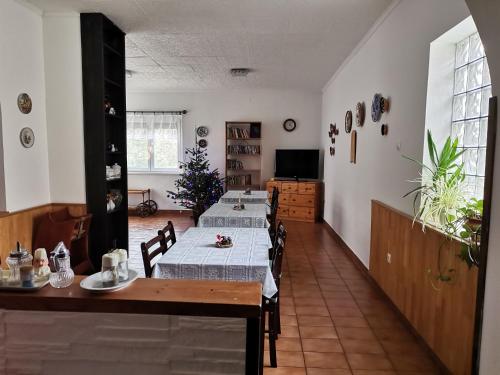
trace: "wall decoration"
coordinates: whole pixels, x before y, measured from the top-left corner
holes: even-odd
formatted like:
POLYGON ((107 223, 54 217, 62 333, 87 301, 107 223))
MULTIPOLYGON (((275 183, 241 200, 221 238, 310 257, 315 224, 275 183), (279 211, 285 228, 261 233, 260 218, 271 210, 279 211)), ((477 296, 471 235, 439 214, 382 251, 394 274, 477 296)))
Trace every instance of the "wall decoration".
POLYGON ((209 132, 208 128, 205 126, 199 126, 196 130, 197 135, 200 137, 207 137, 209 132))
POLYGON ((286 131, 291 132, 296 129, 296 121, 292 119, 288 119, 284 121, 283 126, 283 127, 286 131))
POLYGON ((207 140, 205 139, 200 139, 198 142, 198 146, 201 148, 206 148, 208 144, 207 140))
MULTIPOLYGON (((329 134, 328 132, 328 134, 331 141, 331 144, 334 145, 335 143, 335 135, 338 135, 338 129, 336 125, 337 124, 330 124, 329 134)), ((335 148, 332 146, 330 146, 330 156, 333 156, 335 153, 335 148)))
POLYGON ((32 129, 28 127, 26 127, 21 130, 20 135, 20 140, 22 145, 26 148, 31 148, 34 144, 35 138, 34 133, 32 129))
POLYGON ((352 128, 352 112, 353 111, 349 110, 346 112, 345 119, 345 129, 346 133, 350 133, 352 128))
POLYGON ((355 116, 356 120, 356 124, 358 127, 362 127, 364 125, 365 117, 365 103, 363 102, 358 102, 356 105, 355 116))
POLYGON ((378 122, 380 119, 382 114, 388 112, 389 110, 389 101, 386 97, 385 99, 381 94, 375 94, 373 98, 371 111, 372 119, 374 122, 378 122))
POLYGON ((27 93, 22 93, 18 95, 17 101, 18 107, 21 112, 25 114, 29 114, 31 112, 32 108, 32 101, 30 97, 27 93))
POLYGON ((386 136, 388 133, 388 124, 382 124, 381 127, 381 134, 382 136, 386 136))
POLYGON ((350 161, 351 163, 356 164, 356 160, 357 142, 357 133, 356 131, 352 131, 351 136, 351 142, 350 161))

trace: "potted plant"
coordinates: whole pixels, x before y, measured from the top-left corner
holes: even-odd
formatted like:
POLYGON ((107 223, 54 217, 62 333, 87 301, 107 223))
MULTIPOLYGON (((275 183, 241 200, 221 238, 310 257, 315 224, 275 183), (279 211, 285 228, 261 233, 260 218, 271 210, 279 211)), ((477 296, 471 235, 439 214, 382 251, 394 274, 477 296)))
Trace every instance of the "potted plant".
POLYGON ((480 200, 473 198, 460 210, 463 216, 463 226, 460 232, 460 236, 462 240, 461 249, 459 256, 459 258, 466 262, 470 269, 474 265, 479 265, 479 257, 481 242, 481 232, 483 212, 483 201, 481 198, 480 200))
POLYGON ((413 181, 420 185, 403 195, 406 197, 414 194, 413 206, 414 210, 414 222, 420 220, 423 232, 428 224, 433 225, 445 233, 445 239, 438 249, 438 274, 435 278, 440 281, 451 281, 454 269, 443 270, 441 263, 441 253, 447 241, 456 235, 460 227, 461 213, 465 203, 463 183, 465 179, 464 164, 460 162, 460 157, 464 151, 458 151, 458 139, 447 138, 439 153, 430 131, 427 131, 427 147, 430 164, 423 163, 414 159, 404 156, 422 167, 421 177, 413 181))

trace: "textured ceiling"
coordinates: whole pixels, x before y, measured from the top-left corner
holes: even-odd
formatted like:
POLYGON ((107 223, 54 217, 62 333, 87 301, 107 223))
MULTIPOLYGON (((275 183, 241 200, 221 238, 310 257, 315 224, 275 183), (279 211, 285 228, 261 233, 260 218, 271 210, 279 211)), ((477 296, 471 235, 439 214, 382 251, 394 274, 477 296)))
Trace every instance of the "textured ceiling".
POLYGON ((27 0, 47 12, 102 12, 127 33, 127 68, 133 72, 127 83, 129 89, 181 90, 227 88, 270 88, 320 90, 391 2, 393 0, 27 0), (254 70, 246 77, 233 78, 228 71, 235 67, 246 67, 254 70))

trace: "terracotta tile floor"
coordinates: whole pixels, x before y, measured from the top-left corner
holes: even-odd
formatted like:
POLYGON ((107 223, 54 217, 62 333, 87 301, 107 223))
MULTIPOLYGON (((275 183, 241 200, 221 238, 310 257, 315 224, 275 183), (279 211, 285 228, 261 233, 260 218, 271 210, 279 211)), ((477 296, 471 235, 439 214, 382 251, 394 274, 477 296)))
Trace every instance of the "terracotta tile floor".
MULTIPOLYGON (((282 333, 277 342, 278 369, 270 368, 266 342, 264 375, 420 375, 439 374, 436 365, 374 288, 370 285, 322 224, 287 222, 288 237, 285 251, 284 272, 281 288, 282 333)), ((193 223, 189 217, 176 215, 158 215, 147 219, 130 217, 130 246, 132 262, 142 270, 142 262, 139 245, 143 240, 154 236, 158 228, 162 227, 168 219, 172 220, 179 235, 193 223)))

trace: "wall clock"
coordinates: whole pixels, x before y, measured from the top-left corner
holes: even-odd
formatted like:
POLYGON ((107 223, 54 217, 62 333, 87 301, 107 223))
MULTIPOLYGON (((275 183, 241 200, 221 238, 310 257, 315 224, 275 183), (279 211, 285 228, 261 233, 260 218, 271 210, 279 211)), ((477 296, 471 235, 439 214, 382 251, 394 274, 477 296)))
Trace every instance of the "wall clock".
POLYGON ((201 126, 196 129, 197 136, 198 135, 200 137, 206 137, 208 135, 209 131, 207 127, 205 126, 201 126))
POLYGON ((350 133, 352 128, 352 112, 353 111, 349 110, 346 112, 345 119, 345 129, 346 133, 350 133))
POLYGON ((18 95, 17 101, 18 107, 21 112, 25 114, 29 114, 31 112, 32 108, 32 101, 30 97, 27 93, 22 93, 18 95))
POLYGON ((365 106, 364 102, 358 102, 356 106, 355 116, 356 120, 356 124, 359 128, 360 127, 364 125, 365 115, 365 106))
POLYGON ((283 127, 286 131, 291 132, 296 129, 296 121, 292 119, 286 119, 283 124, 283 127))
POLYGON ((21 130, 20 135, 20 140, 23 147, 27 148, 31 148, 34 144, 35 138, 34 133, 32 129, 28 127, 26 127, 21 130))

